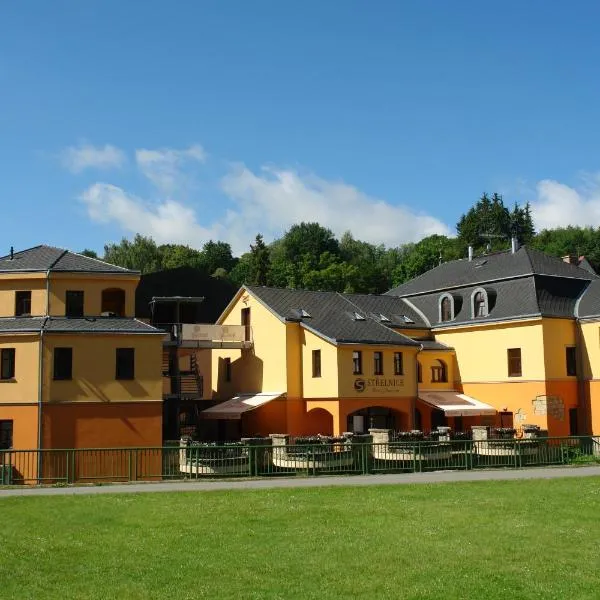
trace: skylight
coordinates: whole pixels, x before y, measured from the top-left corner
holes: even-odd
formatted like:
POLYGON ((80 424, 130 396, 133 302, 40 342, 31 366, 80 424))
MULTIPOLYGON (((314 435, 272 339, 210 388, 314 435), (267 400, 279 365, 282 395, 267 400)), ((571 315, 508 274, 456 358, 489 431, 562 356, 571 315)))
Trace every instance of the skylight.
POLYGON ((391 321, 386 315, 382 314, 380 314, 379 317, 381 322, 391 322, 391 321))
POLYGON ((357 321, 364 321, 365 319, 365 317, 359 313, 358 312, 354 312, 354 319, 357 321))

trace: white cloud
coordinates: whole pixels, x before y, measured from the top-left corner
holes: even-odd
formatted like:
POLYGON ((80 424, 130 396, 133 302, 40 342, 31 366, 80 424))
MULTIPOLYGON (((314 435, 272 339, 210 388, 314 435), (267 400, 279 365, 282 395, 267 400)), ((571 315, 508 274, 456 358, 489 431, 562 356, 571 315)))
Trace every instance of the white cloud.
POLYGON ((222 180, 224 192, 237 203, 238 210, 230 213, 227 220, 228 227, 238 231, 248 239, 251 232, 261 231, 269 237, 277 235, 293 224, 303 221, 316 221, 339 235, 349 229, 357 239, 377 244, 382 243, 391 246, 420 239, 431 234, 451 234, 449 227, 435 217, 417 213, 404 206, 394 205, 366 194, 355 187, 341 182, 332 182, 313 175, 303 175, 293 170, 279 169, 274 167, 264 168, 260 174, 256 174, 244 166, 238 166, 222 180))
POLYGON ((107 144, 102 147, 96 147, 82 142, 79 146, 72 146, 65 149, 60 153, 60 159, 63 166, 75 174, 89 168, 103 169, 118 168, 122 166, 127 160, 124 152, 114 146, 107 144))
POLYGON ((188 149, 180 150, 165 148, 152 150, 146 149, 138 149, 135 153, 137 165, 143 174, 161 191, 168 194, 175 192, 187 179, 184 170, 185 163, 201 163, 205 162, 207 155, 201 145, 191 145, 188 149))
POLYGON ((536 198, 531 202, 531 206, 535 225, 538 230, 574 225, 585 226, 600 226, 600 176, 583 176, 581 186, 571 187, 554 180, 541 180, 536 186, 535 194, 536 198))
MULTIPOLYGON (((223 192, 235 203, 211 224, 199 224, 195 207, 168 199, 153 204, 135 196, 116 186, 105 183, 97 183, 89 187, 81 197, 91 218, 98 222, 114 222, 126 231, 151 236, 159 243, 184 243, 198 248, 210 238, 229 242, 236 255, 246 251, 257 232, 263 233, 267 242, 279 236, 292 225, 304 221, 315 221, 331 229, 338 236, 349 229, 357 239, 379 244, 397 245, 436 233, 450 234, 449 228, 435 217, 416 213, 405 207, 393 205, 372 197, 345 183, 328 181, 313 175, 302 175, 292 170, 266 168, 258 175, 242 165, 233 168, 221 181, 223 192)), ((179 180, 175 173, 174 185, 179 180)))
POLYGON ((116 222, 124 231, 150 236, 158 243, 180 243, 199 248, 208 239, 216 239, 219 232, 205 228, 198 224, 194 210, 172 200, 168 200, 155 204, 148 203, 118 187, 107 183, 95 183, 86 189, 79 199, 87 206, 88 214, 93 221, 104 223, 116 222))

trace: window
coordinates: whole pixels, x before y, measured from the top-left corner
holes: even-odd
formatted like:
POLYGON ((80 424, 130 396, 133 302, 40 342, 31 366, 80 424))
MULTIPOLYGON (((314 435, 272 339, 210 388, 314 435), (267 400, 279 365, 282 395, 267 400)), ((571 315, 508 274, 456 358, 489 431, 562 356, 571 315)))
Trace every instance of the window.
POLYGON ((576 351, 576 347, 566 347, 566 368, 568 376, 577 376, 577 366, 576 351))
POLYGON ((312 374, 313 378, 321 377, 321 350, 312 350, 312 374))
POLYGON ((114 316, 121 317, 125 316, 125 290, 118 288, 110 288, 102 291, 101 300, 101 314, 104 316, 114 316))
POLYGON ((431 367, 431 372, 432 376, 431 379, 432 383, 444 383, 448 381, 447 374, 447 368, 445 363, 441 360, 437 360, 435 365, 431 367))
POLYGON ((353 373, 354 375, 358 375, 362 374, 362 352, 360 351, 353 351, 353 373))
POLYGON ((422 368, 421 363, 417 361, 417 381, 418 383, 422 383, 423 379, 422 378, 422 368))
POLYGON ((68 380, 72 379, 72 348, 62 347, 58 347, 54 349, 54 372, 53 376, 55 380, 68 380))
POLYGON ((488 316, 489 310, 488 303, 488 299, 487 292, 481 288, 479 288, 473 292, 471 297, 472 305, 472 319, 480 318, 488 316))
POLYGON ((84 317, 84 291, 73 291, 69 290, 66 291, 65 312, 65 316, 70 317, 84 317))
POLYGON ((116 348, 116 380, 133 380, 135 376, 135 352, 133 348, 116 348))
POLYGON ((403 356, 402 352, 395 352, 394 355, 394 375, 403 375, 403 356))
POLYGON ((379 351, 375 351, 374 354, 374 374, 377 375, 383 375, 383 352, 379 351))
POLYGON ((31 291, 16 291, 15 294, 15 316, 27 316, 31 315, 31 291))
POLYGON ((446 322, 452 320, 453 317, 452 312, 452 299, 447 295, 441 298, 440 305, 440 322, 446 322))
POLYGON ((0 450, 6 450, 12 448, 13 444, 13 420, 2 420, 0 423, 0 450))
POLYGON ((15 378, 15 348, 5 348, 0 351, 0 380, 11 380, 15 378))
POLYGON ((512 349, 508 349, 507 353, 508 357, 508 377, 519 377, 522 375, 521 348, 514 348, 512 349))
POLYGON ((231 358, 228 357, 224 359, 225 367, 225 381, 227 382, 231 382, 232 377, 231 366, 231 358))
POLYGON ((250 341, 251 337, 251 333, 250 306, 245 308, 241 309, 241 323, 245 328, 245 341, 250 341))

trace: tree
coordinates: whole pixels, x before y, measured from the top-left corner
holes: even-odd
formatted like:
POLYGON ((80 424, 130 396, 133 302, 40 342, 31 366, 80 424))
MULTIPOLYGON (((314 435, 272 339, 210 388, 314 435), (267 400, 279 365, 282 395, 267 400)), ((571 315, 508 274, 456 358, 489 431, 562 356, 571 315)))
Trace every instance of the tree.
POLYGON ((431 235, 414 244, 409 244, 404 247, 405 254, 402 261, 395 269, 393 279, 393 285, 397 285, 404 282, 417 277, 427 271, 434 268, 444 262, 457 259, 461 257, 460 244, 457 239, 448 237, 441 235, 431 235))
POLYGON ((355 239, 350 232, 345 232, 339 243, 340 255, 342 260, 350 265, 356 267, 356 273, 355 280, 353 284, 357 292, 364 293, 381 293, 389 289, 388 283, 388 279, 384 270, 384 258, 386 251, 383 245, 377 246, 364 242, 355 239))
POLYGON ((249 263, 248 283, 252 285, 258 285, 263 286, 267 285, 270 262, 270 255, 269 248, 264 244, 263 237, 259 232, 255 239, 255 244, 250 246, 251 249, 249 263))
POLYGON ((237 262, 232 253, 230 244, 223 242, 210 240, 204 244, 200 257, 199 263, 211 276, 219 268, 223 268, 228 274, 237 262))
POLYGON ((188 246, 175 244, 168 244, 157 247, 161 257, 161 269, 172 269, 185 266, 196 268, 201 268, 202 264, 202 254, 197 250, 193 249, 188 246))
POLYGON ((470 245, 477 250, 483 250, 489 246, 491 250, 502 250, 507 248, 508 242, 512 236, 516 236, 521 244, 530 243, 535 235, 534 226, 529 202, 523 208, 516 203, 511 213, 505 205, 501 195, 494 193, 490 199, 485 192, 480 199, 467 213, 462 215, 456 226, 459 240, 463 247, 470 245))
POLYGON ((98 259, 98 257, 97 253, 93 250, 88 249, 84 249, 84 250, 80 252, 81 255, 96 259, 98 259))
POLYGON ((136 234, 132 243, 124 237, 118 245, 114 243, 105 245, 104 250, 104 261, 130 269, 138 270, 142 273, 147 273, 160 270, 162 262, 160 252, 156 244, 150 237, 146 237, 136 234))
POLYGON ((229 273, 229 278, 233 283, 239 287, 250 282, 251 260, 251 256, 249 252, 242 255, 238 260, 236 264, 229 273))

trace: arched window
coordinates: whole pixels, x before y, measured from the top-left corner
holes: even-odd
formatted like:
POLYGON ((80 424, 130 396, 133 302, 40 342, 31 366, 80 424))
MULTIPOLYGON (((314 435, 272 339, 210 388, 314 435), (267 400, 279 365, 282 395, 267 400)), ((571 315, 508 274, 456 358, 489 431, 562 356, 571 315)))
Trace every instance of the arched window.
POLYGON ((454 317, 454 305, 453 298, 448 294, 444 294, 446 295, 441 296, 439 303, 439 321, 444 322, 451 321, 454 317))
POLYGON ((118 288, 110 288, 102 291, 101 306, 101 313, 106 316, 116 316, 121 317, 125 316, 125 290, 118 288))
POLYGON ((435 364, 431 368, 431 379, 432 383, 445 383, 448 381, 447 368, 446 363, 443 361, 438 359, 435 364))
POLYGON ((485 290, 480 287, 473 292, 472 297, 472 318, 475 319, 484 317, 488 316, 489 313, 488 296, 485 290))

